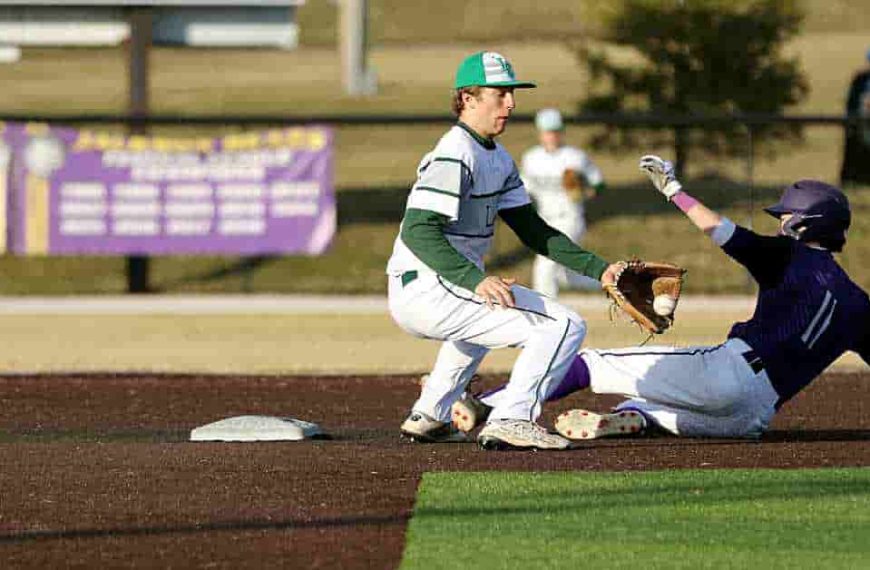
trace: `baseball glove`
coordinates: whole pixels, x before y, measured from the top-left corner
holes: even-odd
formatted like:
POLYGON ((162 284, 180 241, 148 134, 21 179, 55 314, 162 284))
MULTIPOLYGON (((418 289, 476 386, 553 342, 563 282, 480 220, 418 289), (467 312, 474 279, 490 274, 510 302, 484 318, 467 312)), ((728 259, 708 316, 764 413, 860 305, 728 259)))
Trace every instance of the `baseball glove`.
POLYGON ((671 326, 674 320, 673 313, 680 297, 685 269, 670 263, 633 260, 628 262, 623 261, 616 263, 623 269, 617 274, 615 283, 602 285, 611 302, 614 310, 622 310, 629 318, 651 334, 661 334, 671 326))
POLYGON ((562 176, 562 185, 571 200, 577 202, 583 200, 583 183, 580 177, 576 171, 571 169, 564 169, 562 176))

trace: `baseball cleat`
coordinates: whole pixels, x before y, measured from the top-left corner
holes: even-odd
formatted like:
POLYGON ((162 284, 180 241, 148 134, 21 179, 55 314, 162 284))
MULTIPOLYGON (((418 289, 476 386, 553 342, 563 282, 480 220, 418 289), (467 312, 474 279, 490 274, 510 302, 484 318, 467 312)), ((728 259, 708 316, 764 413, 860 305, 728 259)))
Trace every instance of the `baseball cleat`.
POLYGON ((410 415, 403 423, 400 429, 402 436, 414 442, 421 443, 455 443, 468 442, 469 440, 466 434, 458 430, 449 422, 440 422, 422 413, 414 411, 410 415))
POLYGON ((451 408, 451 417, 453 425, 462 432, 468 433, 484 423, 488 418, 493 408, 487 405, 473 395, 467 393, 454 403, 451 408))
POLYGON ((555 422, 555 428, 558 433, 571 440, 585 440, 613 436, 629 436, 641 434, 646 429, 646 420, 640 412, 633 410, 624 410, 611 413, 602 414, 580 409, 574 409, 559 415, 555 422))
POLYGON ((492 420, 485 425, 478 436, 477 440, 480 447, 486 450, 532 449, 551 450, 562 450, 569 447, 570 441, 558 435, 549 433, 546 429, 534 422, 523 420, 492 420))
MULTIPOLYGON (((451 420, 454 426, 461 431, 467 433, 472 431, 483 424, 487 419, 492 409, 492 407, 485 404, 475 396, 466 391, 461 398, 452 404, 451 409, 451 420)), ((418 381, 420 388, 424 387, 429 378, 429 374, 423 374, 418 381)), ((469 382, 468 388, 480 380, 480 375, 474 375, 469 382)))

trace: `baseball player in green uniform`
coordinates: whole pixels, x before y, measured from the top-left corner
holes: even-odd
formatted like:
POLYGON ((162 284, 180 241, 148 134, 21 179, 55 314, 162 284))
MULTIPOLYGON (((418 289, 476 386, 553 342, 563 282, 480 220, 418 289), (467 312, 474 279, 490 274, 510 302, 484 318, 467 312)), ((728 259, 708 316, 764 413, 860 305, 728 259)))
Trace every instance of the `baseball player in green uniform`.
POLYGON ((532 82, 518 80, 509 61, 495 52, 478 52, 466 58, 458 68, 454 85, 453 110, 459 120, 418 164, 417 179, 408 196, 405 215, 387 267, 390 312, 397 325, 415 336, 444 341, 434 366, 400 432, 416 442, 458 442, 468 437, 451 425, 451 405, 458 400, 487 352, 492 348, 521 347, 504 394, 477 438, 484 449, 524 448, 564 449, 570 441, 546 430, 536 422, 548 393, 562 378, 585 337, 586 327, 582 318, 554 300, 516 284, 515 280, 485 273, 483 259, 493 240, 496 216, 500 217, 529 248, 579 273, 601 281, 612 281, 616 267, 573 243, 568 237, 546 224, 535 211, 512 158, 494 138, 502 133, 515 106, 514 89, 536 87, 532 82))

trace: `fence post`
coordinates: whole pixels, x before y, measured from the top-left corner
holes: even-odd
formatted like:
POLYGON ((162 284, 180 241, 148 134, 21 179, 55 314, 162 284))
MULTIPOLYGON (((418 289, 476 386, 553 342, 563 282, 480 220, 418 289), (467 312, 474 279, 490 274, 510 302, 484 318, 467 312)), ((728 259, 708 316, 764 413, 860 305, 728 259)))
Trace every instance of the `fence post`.
POLYGON ((346 93, 353 96, 372 95, 377 92, 377 81, 368 60, 368 43, 367 36, 368 4, 367 0, 339 0, 339 36, 344 88, 346 93))
MULTIPOLYGON (((134 7, 129 9, 128 18, 130 27, 129 58, 128 62, 129 72, 129 112, 133 118, 143 118, 148 116, 149 104, 149 54, 152 36, 152 9, 148 7, 134 7)), ((149 257, 142 255, 131 255, 126 258, 127 293, 146 293, 150 291, 149 278, 149 257)), ((137 123, 130 126, 127 130, 132 134, 142 134, 147 129, 141 124, 137 123)))

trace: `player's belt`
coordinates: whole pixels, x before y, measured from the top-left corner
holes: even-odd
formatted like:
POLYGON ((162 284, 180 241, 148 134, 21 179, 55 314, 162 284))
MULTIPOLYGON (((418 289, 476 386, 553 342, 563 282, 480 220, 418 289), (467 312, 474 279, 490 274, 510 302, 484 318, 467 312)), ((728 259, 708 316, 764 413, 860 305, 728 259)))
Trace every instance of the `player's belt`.
POLYGON ((765 366, 763 361, 754 350, 750 350, 741 354, 743 358, 744 358, 751 368, 755 374, 758 374, 764 370, 765 366))

